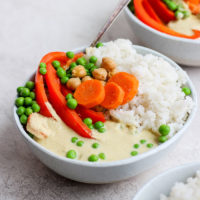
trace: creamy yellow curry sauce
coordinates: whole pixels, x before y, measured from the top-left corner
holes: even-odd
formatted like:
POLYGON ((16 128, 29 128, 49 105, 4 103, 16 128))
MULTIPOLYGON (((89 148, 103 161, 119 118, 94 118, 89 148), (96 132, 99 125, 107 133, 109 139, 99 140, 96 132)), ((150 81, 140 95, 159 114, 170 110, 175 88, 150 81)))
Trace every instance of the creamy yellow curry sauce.
POLYGON ((104 153, 106 159, 99 159, 99 161, 110 161, 119 160, 131 157, 147 151, 151 149, 156 147, 158 144, 156 135, 149 131, 145 131, 138 133, 134 127, 129 127, 126 125, 118 122, 110 121, 105 122, 106 131, 103 134, 93 129, 93 137, 96 139, 90 139, 84 138, 80 136, 66 125, 58 116, 50 105, 48 105, 54 118, 47 118, 37 113, 33 113, 29 120, 29 122, 27 126, 27 130, 37 136, 35 140, 44 147, 60 156, 66 156, 66 153, 71 150, 75 150, 77 154, 76 159, 84 161, 88 161, 89 156, 93 155, 99 155, 100 153, 104 153), (75 137, 79 139, 73 143, 71 139, 75 137), (97 148, 94 148, 94 143, 98 143, 97 148), (81 140, 82 142, 82 146, 77 145, 81 140))

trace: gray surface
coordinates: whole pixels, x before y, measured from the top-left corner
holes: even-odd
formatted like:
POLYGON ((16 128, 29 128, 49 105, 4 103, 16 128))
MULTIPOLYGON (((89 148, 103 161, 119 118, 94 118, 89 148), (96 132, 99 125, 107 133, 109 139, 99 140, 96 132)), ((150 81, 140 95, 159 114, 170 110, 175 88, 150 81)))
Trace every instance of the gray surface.
MULTIPOLYGON (((89 43, 102 25, 104 21, 116 4, 116 0, 109 0, 109 5, 107 0, 75 0, 71 1, 67 0, 38 0, 34 1, 26 0, 0 0, 0 22, 1 26, 0 35, 0 66, 2 70, 0 77, 1 92, 0 101, 1 110, 0 115, 0 200, 20 200, 24 199, 37 200, 41 199, 46 200, 70 199, 73 200, 81 199, 86 200, 101 200, 105 199, 116 200, 121 199, 126 200, 130 200, 141 186, 150 178, 167 169, 181 164, 200 159, 200 151, 199 122, 200 124, 199 108, 195 119, 187 132, 176 148, 171 153, 152 169, 132 179, 118 183, 106 185, 90 185, 74 182, 61 177, 48 169, 33 156, 27 146, 22 139, 14 123, 12 115, 12 106, 14 99, 16 87, 20 85, 24 78, 34 71, 41 57, 47 52, 58 50, 66 51, 89 43)), ((127 24, 123 13, 105 36, 103 41, 119 38, 128 38, 136 43, 134 36, 127 24)), ((200 68, 189 68, 184 68, 189 74, 199 94, 200 82, 200 68)))

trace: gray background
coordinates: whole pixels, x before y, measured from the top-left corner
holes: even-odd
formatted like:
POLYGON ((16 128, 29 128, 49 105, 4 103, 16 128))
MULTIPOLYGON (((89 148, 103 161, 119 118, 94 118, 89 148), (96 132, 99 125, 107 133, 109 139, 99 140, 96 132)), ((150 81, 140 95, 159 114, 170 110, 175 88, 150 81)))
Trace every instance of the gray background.
MULTIPOLYGON (((68 180, 56 174, 47 168, 36 158, 32 154, 20 135, 13 120, 12 109, 16 89, 31 73, 35 71, 41 57, 46 53, 52 51, 66 51, 90 43, 97 32, 116 5, 117 0, 34 0, 0 0, 0 68, 1 66, 0 80, 1 91, 0 102, 0 200, 21 200, 25 199, 34 200, 54 200, 67 199, 76 200, 81 199, 86 200, 101 200, 105 199, 116 200, 121 199, 126 200, 130 200, 136 192, 145 182, 159 173, 169 168, 200 159, 200 148, 199 123, 200 121, 199 108, 196 117, 183 138, 172 152, 150 170, 129 180, 113 184, 103 185, 88 185, 68 180)), ((127 23, 123 12, 102 40, 106 41, 118 38, 130 38, 135 44, 137 42, 127 23)), ((199 93, 200 83, 200 68, 189 68, 184 68, 189 74, 199 93)))

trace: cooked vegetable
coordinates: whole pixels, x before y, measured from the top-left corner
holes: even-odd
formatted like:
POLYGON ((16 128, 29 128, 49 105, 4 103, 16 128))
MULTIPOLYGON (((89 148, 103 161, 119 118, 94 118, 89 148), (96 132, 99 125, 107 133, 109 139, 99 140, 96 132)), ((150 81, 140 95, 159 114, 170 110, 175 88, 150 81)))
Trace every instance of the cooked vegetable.
POLYGON ((29 97, 33 100, 35 100, 35 96, 36 98, 35 92, 30 92, 30 93, 29 97))
POLYGON ((106 157, 104 153, 101 153, 98 155, 100 159, 105 160, 106 157))
POLYGON ((158 139, 160 143, 163 143, 167 141, 169 139, 165 136, 160 136, 158 139))
POLYGON ((90 118, 86 118, 82 121, 87 125, 91 125, 92 123, 92 119, 90 118))
POLYGON ((152 143, 148 143, 146 146, 149 148, 152 148, 153 146, 153 144, 152 143))
POLYGON ((46 68, 46 63, 41 62, 39 65, 40 68, 46 68))
POLYGON ((18 108, 19 107, 24 105, 24 97, 19 97, 15 100, 15 104, 18 108))
POLYGON ((28 119, 26 115, 24 114, 23 113, 20 117, 20 121, 22 125, 26 125, 28 119))
POLYGON ((92 130, 93 128, 94 130, 94 128, 93 124, 89 124, 91 125, 88 125, 88 128, 92 130))
POLYGON ((121 87, 124 92, 124 98, 122 104, 125 104, 134 98, 134 97, 137 93, 138 92, 139 82, 136 77, 132 75, 125 72, 120 72, 116 74, 109 79, 108 83, 113 82, 117 84, 121 87))
POLYGON ((72 143, 76 143, 78 140, 78 138, 76 137, 72 137, 71 140, 72 143))
POLYGON ((69 79, 67 76, 65 76, 61 78, 61 82, 63 85, 67 83, 69 79))
POLYGON ((105 91, 103 86, 100 81, 96 80, 89 80, 82 83, 81 84, 76 90, 74 94, 75 99, 77 100, 79 104, 84 106, 87 108, 91 108, 98 105, 102 103, 105 97, 105 91))
POLYGON ((158 23, 163 24, 161 20, 158 16, 157 14, 152 7, 152 6, 149 1, 150 0, 144 0, 143 3, 143 5, 145 9, 151 18, 158 22, 158 23))
POLYGON ((70 78, 67 83, 67 87, 71 90, 74 91, 75 90, 80 86, 81 82, 80 78, 76 77, 78 78, 70 78))
POLYGON ((16 112, 18 115, 19 116, 20 116, 25 113, 25 107, 22 106, 18 107, 18 108, 16 112))
POLYGON ((17 92, 19 96, 24 87, 21 86, 17 88, 17 92))
POLYGON ((141 140, 140 141, 141 144, 145 144, 146 142, 147 141, 143 139, 141 140))
POLYGON ((65 71, 70 65, 70 69, 73 65, 74 68, 77 64, 76 63, 77 59, 83 57, 84 54, 81 52, 77 54, 74 56, 75 57, 67 61, 66 66, 64 67, 65 71))
POLYGON ((40 112, 40 106, 36 103, 35 102, 32 106, 33 113, 34 112, 40 112))
POLYGON ((99 42, 96 44, 96 48, 98 48, 104 46, 103 43, 99 42))
POLYGON ((29 107, 25 109, 25 113, 27 117, 28 116, 32 114, 33 113, 33 109, 32 111, 31 107, 29 107))
POLYGON ((104 123, 100 121, 96 122, 94 125, 95 129, 99 129, 103 127, 104 127, 104 123))
POLYGON ((30 94, 30 90, 27 88, 23 88, 20 93, 20 96, 24 97, 28 97, 30 94))
POLYGON ((94 65, 97 61, 97 57, 95 56, 91 56, 89 60, 90 63, 94 63, 94 65))
POLYGON ((186 96, 191 95, 191 91, 188 87, 184 87, 183 89, 182 87, 182 91, 185 93, 186 96))
POLYGON ((145 10, 143 6, 143 0, 134 0, 135 9, 136 15, 141 21, 152 28, 153 28, 159 31, 173 36, 186 38, 191 39, 196 39, 200 37, 200 31, 196 30, 193 30, 194 34, 191 36, 185 35, 174 31, 164 25, 161 24, 157 22, 149 16, 149 15, 145 10))
POLYGON ((74 58, 74 53, 70 51, 66 53, 66 56, 71 59, 74 58))
MULTIPOLYGON (((171 21, 176 19, 175 16, 174 12, 170 10, 164 2, 161 1, 163 0, 149 0, 149 2, 154 10, 162 21, 165 23, 167 23, 171 21)), ((170 2, 171 4, 171 1, 170 2)))
POLYGON ((69 92, 66 96, 66 100, 73 99, 73 95, 70 93, 69 92))
POLYGON ((101 103, 101 107, 102 106, 107 109, 114 109, 116 108, 123 103, 125 95, 125 94, 124 90, 116 83, 114 82, 110 82, 105 85, 105 97, 104 101, 101 103))
POLYGON ((200 12, 200 1, 198 0, 186 0, 187 3, 190 9, 193 14, 199 14, 200 12))
POLYGON ((83 57, 79 58, 78 58, 76 62, 78 65, 83 65, 83 67, 86 63, 86 59, 83 57))
POLYGON ((93 77, 98 80, 102 80, 103 81, 107 79, 107 71, 103 68, 97 68, 99 69, 94 69, 92 72, 93 77))
POLYGON ((77 66, 75 66, 72 71, 72 75, 73 77, 77 77, 81 78, 85 76, 86 76, 87 73, 84 67, 85 66, 79 65, 77 66))
POLYGON ((70 150, 66 153, 66 157, 71 159, 75 159, 77 156, 77 154, 75 150, 70 150))
POLYGON ((31 90, 33 90, 35 85, 36 84, 32 81, 28 81, 25 86, 27 88, 31 90))
POLYGON ((57 70, 57 76, 60 78, 66 77, 66 71, 61 67, 60 66, 57 70))
POLYGON ((92 148, 97 149, 99 146, 99 144, 97 143, 93 143, 92 146, 92 148))
POLYGON ((103 127, 102 127, 98 129, 98 132, 103 133, 107 130, 103 127))
POLYGON ((131 154, 131 156, 135 156, 139 154, 138 153, 137 151, 132 151, 131 154))
POLYGON ((76 99, 70 98, 72 99, 68 99, 67 101, 67 104, 68 108, 72 109, 76 109, 76 108, 78 104, 76 99))
POLYGON ((165 136, 169 134, 170 132, 170 127, 167 125, 164 124, 160 126, 159 129, 159 133, 163 136, 165 136))
POLYGON ((116 69, 116 64, 114 60, 109 57, 103 57, 102 60, 101 67, 107 70, 108 71, 112 71, 116 69))
POLYGON ((55 69, 50 65, 52 64, 48 64, 47 67, 47 73, 45 76, 45 78, 47 85, 49 93, 49 98, 52 105, 57 113, 66 125, 73 129, 76 132, 80 135, 84 137, 91 138, 91 130, 83 123, 81 119, 75 111, 70 109, 66 106, 66 102, 65 97, 61 92, 60 87, 60 82, 57 77, 55 69))
POLYGON ((40 74, 45 75, 47 71, 46 68, 40 68, 39 70, 40 74))
POLYGON ((29 106, 32 105, 32 98, 28 97, 27 96, 24 100, 24 102, 25 106, 29 106))
POLYGON ((138 144, 134 144, 133 148, 134 147, 136 149, 137 149, 141 146, 138 144))
POLYGON ((97 162, 99 159, 100 158, 96 155, 92 154, 93 155, 89 156, 88 161, 93 162, 97 162))
POLYGON ((80 147, 83 146, 84 142, 85 141, 79 141, 75 144, 80 147))
POLYGON ((61 65, 59 61, 55 60, 52 62, 53 67, 57 70, 59 67, 61 67, 61 65))

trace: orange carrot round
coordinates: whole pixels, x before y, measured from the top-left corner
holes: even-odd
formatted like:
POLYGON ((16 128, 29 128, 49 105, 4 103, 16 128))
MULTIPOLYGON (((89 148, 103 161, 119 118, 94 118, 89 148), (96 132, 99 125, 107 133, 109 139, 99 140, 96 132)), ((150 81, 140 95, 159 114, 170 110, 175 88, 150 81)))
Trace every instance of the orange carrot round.
POLYGON ((91 108, 98 105, 102 103, 105 97, 105 91, 103 86, 101 82, 97 80, 89 80, 82 83, 81 84, 76 90, 74 94, 74 98, 77 100, 80 105, 82 105, 87 108, 91 108))
POLYGON ((125 93, 121 87, 117 84, 114 82, 109 82, 109 84, 108 82, 104 88, 105 88, 105 98, 103 102, 101 103, 101 107, 102 106, 107 109, 114 109, 118 107, 118 106, 122 104, 124 97, 125 93))
POLYGON ((137 93, 138 92, 139 82, 136 77, 132 75, 125 72, 119 72, 110 78, 108 82, 114 82, 120 86, 123 90, 125 94, 124 97, 122 104, 126 104, 128 102, 132 100, 137 93))

